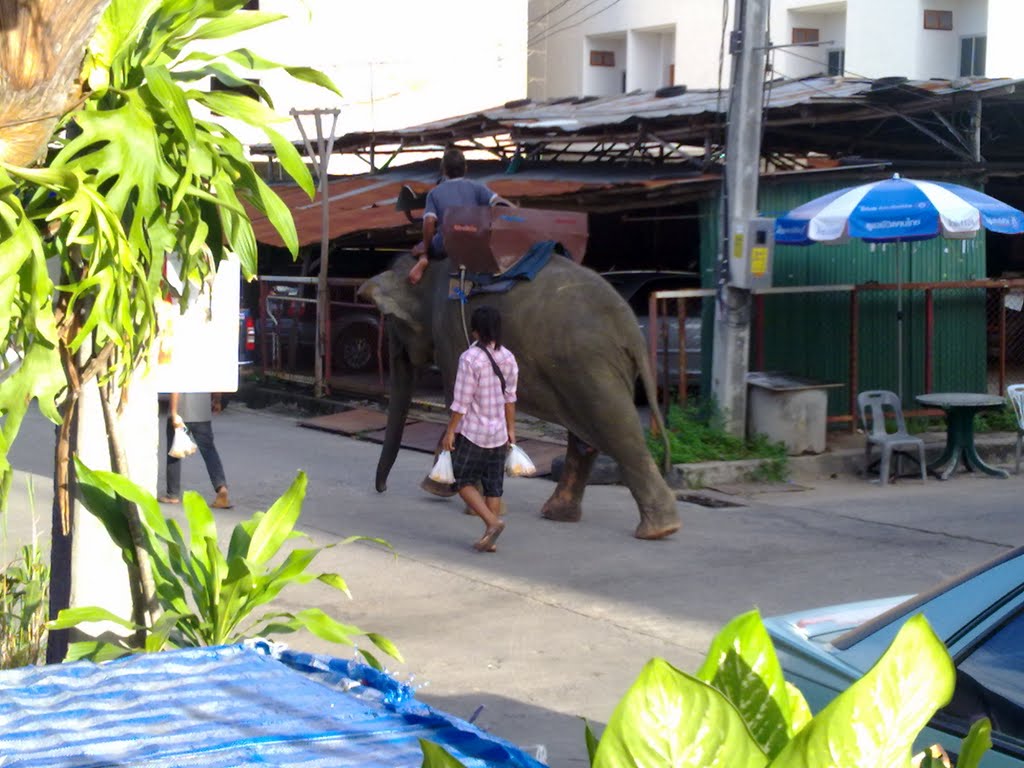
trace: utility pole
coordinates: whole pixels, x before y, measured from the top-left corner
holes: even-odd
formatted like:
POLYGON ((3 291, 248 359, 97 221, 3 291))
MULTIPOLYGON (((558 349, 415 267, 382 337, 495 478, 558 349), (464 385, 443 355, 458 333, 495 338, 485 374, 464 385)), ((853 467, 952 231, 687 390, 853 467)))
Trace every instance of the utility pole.
POLYGON ((768 49, 766 0, 736 0, 734 30, 731 36, 732 71, 726 142, 726 178, 722 219, 725 234, 718 256, 716 286, 718 290, 716 304, 712 372, 712 392, 724 415, 727 431, 742 437, 745 433, 747 390, 746 380, 749 357, 752 299, 750 290, 731 285, 732 266, 743 253, 747 225, 757 212, 765 57, 768 49))
POLYGON ((321 241, 317 291, 317 316, 314 363, 314 396, 321 397, 329 391, 329 371, 326 366, 327 348, 330 343, 329 332, 329 320, 330 306, 328 281, 329 237, 329 202, 328 167, 333 148, 340 109, 289 110, 298 126, 307 150, 317 172, 318 189, 321 199, 321 241), (313 116, 316 130, 316 148, 312 143, 306 132, 301 119, 305 115, 313 116), (333 116, 329 133, 324 131, 323 116, 333 116))

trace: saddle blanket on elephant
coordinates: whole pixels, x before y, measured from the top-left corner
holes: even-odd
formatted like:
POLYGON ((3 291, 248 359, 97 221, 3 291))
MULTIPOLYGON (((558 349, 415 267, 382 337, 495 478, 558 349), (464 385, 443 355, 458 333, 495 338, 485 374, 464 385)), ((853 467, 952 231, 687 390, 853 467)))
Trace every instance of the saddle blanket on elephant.
POLYGON ((525 280, 532 280, 554 255, 567 258, 572 258, 566 248, 559 242, 552 240, 537 242, 508 270, 498 275, 488 273, 466 272, 464 282, 458 273, 452 273, 450 281, 449 299, 463 301, 477 294, 497 294, 507 292, 519 282, 525 280))

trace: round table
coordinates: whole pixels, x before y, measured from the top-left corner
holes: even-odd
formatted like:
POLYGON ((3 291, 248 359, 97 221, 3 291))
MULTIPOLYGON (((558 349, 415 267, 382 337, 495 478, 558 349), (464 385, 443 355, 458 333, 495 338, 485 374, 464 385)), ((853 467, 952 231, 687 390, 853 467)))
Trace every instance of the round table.
POLYGON ((961 461, 968 472, 976 469, 993 476, 1007 478, 1008 472, 988 465, 978 455, 974 439, 974 416, 980 411, 1002 408, 1005 404, 1004 399, 994 395, 971 393, 930 393, 916 396, 915 400, 923 406, 943 409, 947 424, 947 439, 945 449, 940 458, 928 465, 928 469, 943 480, 949 479, 961 461))

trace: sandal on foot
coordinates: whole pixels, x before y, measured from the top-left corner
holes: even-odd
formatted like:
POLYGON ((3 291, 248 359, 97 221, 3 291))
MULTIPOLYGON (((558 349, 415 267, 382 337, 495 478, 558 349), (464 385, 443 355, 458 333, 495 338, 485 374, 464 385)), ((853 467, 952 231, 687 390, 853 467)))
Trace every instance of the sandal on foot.
POLYGON ((168 504, 180 504, 180 498, 172 496, 168 496, 164 495, 157 498, 158 502, 168 504))
POLYGON ((481 552, 496 552, 496 541, 506 527, 505 522, 499 521, 498 525, 487 529, 483 537, 474 544, 474 548, 481 552))

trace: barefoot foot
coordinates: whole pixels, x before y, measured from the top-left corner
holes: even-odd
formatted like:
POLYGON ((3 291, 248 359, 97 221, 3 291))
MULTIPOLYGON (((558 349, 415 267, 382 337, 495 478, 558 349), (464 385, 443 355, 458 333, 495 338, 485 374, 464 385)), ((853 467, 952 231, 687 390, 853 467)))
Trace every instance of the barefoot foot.
POLYGON ((496 541, 506 527, 505 522, 499 521, 497 525, 487 528, 483 537, 473 545, 477 551, 484 552, 496 552, 496 541))

